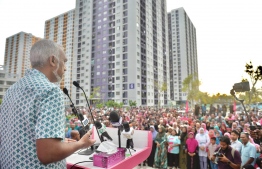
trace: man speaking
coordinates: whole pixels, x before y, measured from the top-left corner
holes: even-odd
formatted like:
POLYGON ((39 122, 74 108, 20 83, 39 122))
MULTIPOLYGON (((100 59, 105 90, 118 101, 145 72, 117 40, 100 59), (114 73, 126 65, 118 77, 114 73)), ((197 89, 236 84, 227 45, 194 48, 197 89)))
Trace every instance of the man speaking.
POLYGON ((63 50, 59 45, 50 40, 43 39, 35 43, 31 49, 30 54, 30 60, 32 68, 33 69, 27 70, 26 75, 8 89, 4 97, 0 110, 0 168, 4 169, 17 168, 60 168, 58 169, 66 168, 65 158, 67 157, 79 149, 85 148, 94 144, 95 140, 88 139, 91 133, 86 134, 77 142, 71 142, 69 143, 64 141, 65 133, 64 123, 65 125, 64 103, 63 94, 59 87, 55 84, 60 82, 66 69, 65 64, 67 59, 63 50))

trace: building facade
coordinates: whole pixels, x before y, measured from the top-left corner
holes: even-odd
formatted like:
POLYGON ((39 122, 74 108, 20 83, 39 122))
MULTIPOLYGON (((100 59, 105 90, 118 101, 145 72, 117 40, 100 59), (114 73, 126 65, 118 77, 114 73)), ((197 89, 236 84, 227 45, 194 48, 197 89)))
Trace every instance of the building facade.
POLYGON ((4 63, 6 70, 7 73, 11 74, 15 74, 19 76, 19 77, 23 77, 25 75, 25 71, 31 67, 30 60, 30 50, 33 44, 39 40, 41 39, 29 33, 21 32, 7 38, 6 40, 5 49, 4 63))
POLYGON ((168 13, 169 44, 170 66, 170 95, 172 100, 179 102, 187 100, 187 93, 182 91, 184 79, 190 75, 194 75, 194 78, 198 78, 198 64, 197 49, 196 34, 196 30, 193 24, 188 16, 186 12, 183 8, 175 9, 168 13))
MULTIPOLYGON (((130 100, 137 102, 137 105, 152 106, 157 105, 162 106, 168 103, 170 95, 169 63, 168 36, 168 27, 166 7, 166 0, 113 0, 76 0, 75 17, 73 72, 73 80, 77 80, 85 90, 88 96, 92 95, 103 102, 110 100, 118 102, 123 102, 126 106, 130 100), (96 95, 92 92, 96 90, 96 95)), ((86 106, 85 98, 79 89, 73 88, 73 92, 72 96, 75 101, 77 106, 86 106)))
POLYGON ((4 65, 0 65, 0 99, 4 99, 3 98, 7 89, 17 81, 20 77, 18 74, 14 74, 8 73, 6 67, 4 65))
MULTIPOLYGON (((57 16, 45 21, 45 27, 44 38, 47 39, 53 40, 55 42, 59 44, 63 47, 68 60, 66 63, 66 70, 64 76, 60 84, 60 88, 62 89, 65 87, 68 89, 69 95, 72 95, 72 91, 73 81, 72 72, 73 66, 72 68, 73 60, 73 52, 74 32, 74 25, 75 11, 74 9, 57 16)), ((69 100, 66 95, 65 98, 65 103, 68 107, 69 104, 69 100)))

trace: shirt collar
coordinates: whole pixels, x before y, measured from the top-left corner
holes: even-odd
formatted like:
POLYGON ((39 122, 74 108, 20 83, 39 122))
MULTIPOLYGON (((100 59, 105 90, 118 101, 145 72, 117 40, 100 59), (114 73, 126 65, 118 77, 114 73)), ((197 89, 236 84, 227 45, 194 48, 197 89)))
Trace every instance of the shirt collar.
POLYGON ((250 145, 250 144, 249 140, 246 145, 243 144, 244 147, 246 147, 250 145))
POLYGON ((34 75, 39 76, 43 78, 44 78, 49 81, 49 80, 43 73, 36 69, 33 68, 31 69, 26 70, 25 76, 27 76, 34 75))

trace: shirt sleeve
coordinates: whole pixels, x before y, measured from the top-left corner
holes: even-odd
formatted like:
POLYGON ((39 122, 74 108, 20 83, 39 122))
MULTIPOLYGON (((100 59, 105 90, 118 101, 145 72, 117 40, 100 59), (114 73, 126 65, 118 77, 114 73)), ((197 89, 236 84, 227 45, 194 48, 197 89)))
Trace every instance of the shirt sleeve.
POLYGON ((210 139, 208 135, 206 133, 206 140, 207 138, 206 142, 206 146, 207 148, 210 143, 210 139))
POLYGON ((256 156, 256 150, 255 146, 252 145, 250 149, 250 158, 254 158, 255 160, 256 156))
POLYGON ((38 112, 37 111, 36 124, 35 130, 36 134, 36 139, 47 138, 59 138, 64 139, 65 135, 65 131, 64 127, 65 121, 63 97, 63 95, 59 87, 55 87, 42 94, 42 99, 39 104, 40 104, 39 108, 40 108, 38 112))

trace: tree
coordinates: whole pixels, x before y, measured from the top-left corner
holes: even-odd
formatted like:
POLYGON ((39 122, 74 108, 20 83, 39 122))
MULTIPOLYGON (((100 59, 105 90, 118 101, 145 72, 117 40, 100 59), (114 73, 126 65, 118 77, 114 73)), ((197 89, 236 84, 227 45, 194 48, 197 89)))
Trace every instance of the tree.
POLYGON ((132 107, 136 107, 137 104, 136 101, 129 100, 129 106, 132 107))
POLYGON ((161 95, 163 95, 166 90, 167 92, 167 83, 166 82, 162 82, 162 83, 159 81, 155 81, 154 84, 154 89, 158 92, 156 93, 158 96, 158 106, 159 108, 161 104, 160 99, 161 95))
POLYGON ((203 92, 199 91, 198 97, 200 101, 202 104, 206 104, 210 103, 210 97, 208 93, 207 92, 203 92))
MULTIPOLYGON (((199 101, 199 98, 201 94, 199 90, 199 85, 200 87, 201 83, 198 78, 197 74, 191 74, 186 78, 184 79, 183 84, 182 90, 183 92, 187 92, 187 100, 189 100, 192 102, 190 103, 194 103, 194 101, 199 101)), ((194 104, 191 104, 191 106, 194 105, 194 104)))
MULTIPOLYGON (((259 80, 262 80, 262 66, 257 66, 257 68, 254 68, 254 67, 251 61, 249 62, 251 63, 247 63, 245 67, 246 67, 246 70, 245 71, 249 76, 251 83, 252 84, 251 89, 248 100, 249 104, 251 104, 253 95, 254 94, 256 90, 255 91, 255 86, 259 80)), ((243 79, 246 80, 248 79, 243 79)))
POLYGON ((114 100, 110 100, 105 103, 105 104, 108 108, 113 107, 117 106, 116 105, 116 102, 112 101, 114 100))
POLYGON ((103 106, 103 103, 98 103, 97 105, 96 103, 96 108, 100 109, 103 108, 104 104, 103 106))
POLYGON ((2 103, 2 99, 0 99, 0 106, 2 103))
POLYGON ((99 103, 101 101, 100 96, 100 87, 96 87, 92 89, 94 90, 91 92, 90 99, 93 105, 94 104, 99 103))
POLYGON ((113 100, 110 100, 108 101, 104 104, 108 107, 121 108, 123 107, 124 103, 121 103, 123 102, 118 103, 113 100))

